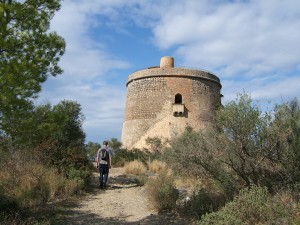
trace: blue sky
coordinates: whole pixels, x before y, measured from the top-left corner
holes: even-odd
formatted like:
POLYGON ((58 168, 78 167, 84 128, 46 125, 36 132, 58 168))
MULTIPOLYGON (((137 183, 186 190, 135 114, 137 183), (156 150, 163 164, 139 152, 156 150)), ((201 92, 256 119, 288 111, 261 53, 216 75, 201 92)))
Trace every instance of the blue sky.
POLYGON ((256 100, 262 103, 267 101, 278 102, 300 96, 300 0, 244 0, 229 1, 215 0, 82 0, 63 0, 61 9, 52 20, 51 29, 65 38, 67 44, 66 53, 61 59, 60 64, 64 71, 63 75, 49 78, 45 83, 39 99, 39 103, 49 102, 55 104, 65 99, 76 101, 81 104, 83 112, 86 118, 83 127, 87 135, 86 141, 101 142, 105 139, 118 138, 120 141, 126 95, 126 82, 129 75, 137 70, 152 66, 159 65, 161 56, 173 56, 175 60, 175 67, 189 67, 207 70, 217 75, 221 80, 222 85, 223 103, 235 99, 237 93, 247 92, 256 100))

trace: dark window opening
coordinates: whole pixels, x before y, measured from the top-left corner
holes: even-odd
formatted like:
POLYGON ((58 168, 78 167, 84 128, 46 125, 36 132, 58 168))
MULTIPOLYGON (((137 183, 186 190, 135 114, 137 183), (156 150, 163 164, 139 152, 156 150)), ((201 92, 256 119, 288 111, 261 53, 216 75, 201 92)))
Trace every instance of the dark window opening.
POLYGON ((178 93, 178 94, 175 95, 175 104, 182 104, 182 95, 178 93))

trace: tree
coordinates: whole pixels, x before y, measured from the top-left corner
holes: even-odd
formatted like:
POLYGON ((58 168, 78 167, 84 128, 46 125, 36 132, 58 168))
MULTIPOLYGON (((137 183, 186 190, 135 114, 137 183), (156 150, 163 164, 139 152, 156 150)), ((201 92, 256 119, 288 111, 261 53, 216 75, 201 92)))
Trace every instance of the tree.
POLYGON ((297 100, 277 105, 271 110, 267 112, 262 112, 258 105, 253 104, 251 97, 246 94, 240 94, 235 101, 231 101, 218 111, 216 119, 218 130, 207 131, 203 132, 197 132, 187 129, 182 136, 176 138, 170 142, 170 148, 166 153, 166 157, 171 163, 175 169, 185 165, 191 175, 214 179, 228 194, 232 195, 242 188, 252 186, 250 185, 265 186, 271 191, 275 192, 280 188, 284 187, 295 188, 299 187, 300 181, 299 175, 300 169, 300 152, 299 148, 300 144, 300 110, 297 100))
POLYGON ((110 139, 112 140, 108 141, 110 148, 116 151, 120 149, 122 145, 123 144, 119 141, 118 140, 117 138, 112 138, 110 139))
POLYGON ((86 163, 87 159, 84 142, 85 140, 85 134, 82 127, 84 116, 81 111, 81 107, 79 103, 72 101, 64 100, 56 105, 52 106, 48 104, 38 106, 32 111, 31 116, 24 121, 24 126, 27 127, 26 132, 21 133, 16 136, 13 142, 14 146, 25 151, 30 151, 31 153, 45 164, 51 166, 56 166, 58 169, 66 171, 68 168, 73 167, 77 168, 86 163))
POLYGON ((89 141, 86 147, 86 152, 89 159, 94 161, 96 157, 96 156, 98 149, 102 146, 99 143, 93 142, 90 141, 90 143, 89 141))
MULTIPOLYGON (((49 32, 50 21, 54 15, 54 13, 60 9, 60 0, 26 0, 22 2, 14 0, 0 0, 0 130, 4 130, 6 133, 17 132, 11 128, 14 123, 20 125, 25 112, 33 108, 32 99, 36 98, 41 89, 41 84, 46 81, 49 75, 55 76, 62 73, 61 68, 57 65, 65 50, 65 43, 63 38, 59 36, 54 32, 49 32)), ((17 129, 21 126, 13 126, 17 129)))
POLYGON ((297 186, 297 184, 299 189, 300 179, 299 175, 300 171, 300 108, 297 99, 292 100, 292 101, 284 103, 280 105, 276 105, 274 111, 274 119, 272 125, 272 129, 269 136, 272 138, 276 151, 273 157, 276 157, 276 161, 280 163, 282 170, 281 176, 285 178, 285 185, 297 186))

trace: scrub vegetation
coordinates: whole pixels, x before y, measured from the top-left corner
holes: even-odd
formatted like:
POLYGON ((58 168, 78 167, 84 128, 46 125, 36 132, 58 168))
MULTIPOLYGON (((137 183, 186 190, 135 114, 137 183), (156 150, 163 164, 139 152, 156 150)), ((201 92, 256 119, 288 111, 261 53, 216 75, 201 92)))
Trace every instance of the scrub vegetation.
POLYGON ((192 177, 201 181, 198 187, 184 204, 186 211, 199 219, 201 224, 298 224, 299 220, 300 154, 300 112, 299 103, 297 99, 277 104, 269 111, 261 111, 259 104, 254 104, 250 96, 244 93, 237 96, 235 100, 228 103, 218 110, 215 123, 215 129, 197 133, 188 126, 182 135, 170 141, 169 145, 164 151, 164 158, 176 175, 183 178, 192 177))

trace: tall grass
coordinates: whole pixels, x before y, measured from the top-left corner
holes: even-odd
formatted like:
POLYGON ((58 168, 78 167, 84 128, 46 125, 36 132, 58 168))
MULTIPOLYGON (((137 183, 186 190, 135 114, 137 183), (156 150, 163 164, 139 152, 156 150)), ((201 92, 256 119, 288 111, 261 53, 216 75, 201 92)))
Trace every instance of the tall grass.
POLYGON ((127 174, 138 175, 144 174, 147 170, 146 166, 141 161, 135 160, 130 162, 129 162, 124 166, 124 170, 127 174))
POLYGON ((171 210, 176 208, 176 202, 178 198, 179 194, 178 191, 175 186, 174 182, 174 178, 172 174, 165 171, 159 173, 157 177, 154 177, 148 180, 146 184, 146 188, 149 200, 158 211, 167 210, 171 210))
MULTIPOLYGON (((33 159, 22 154, 14 154, 12 157, 3 162, 0 167, 0 196, 2 195, 3 199, 10 199, 5 204, 10 201, 11 209, 12 211, 15 205, 22 208, 34 208, 42 205, 50 201, 54 201, 60 199, 62 199, 74 194, 84 187, 84 181, 79 177, 74 177, 69 179, 61 174, 54 168, 50 168, 33 159)), ((1 208, 1 204, 4 202, 0 202, 0 210, 1 208)))
POLYGON ((153 173, 157 173, 161 171, 166 171, 168 168, 167 164, 164 162, 160 161, 156 159, 154 160, 151 162, 150 162, 148 166, 149 166, 149 171, 153 173))

